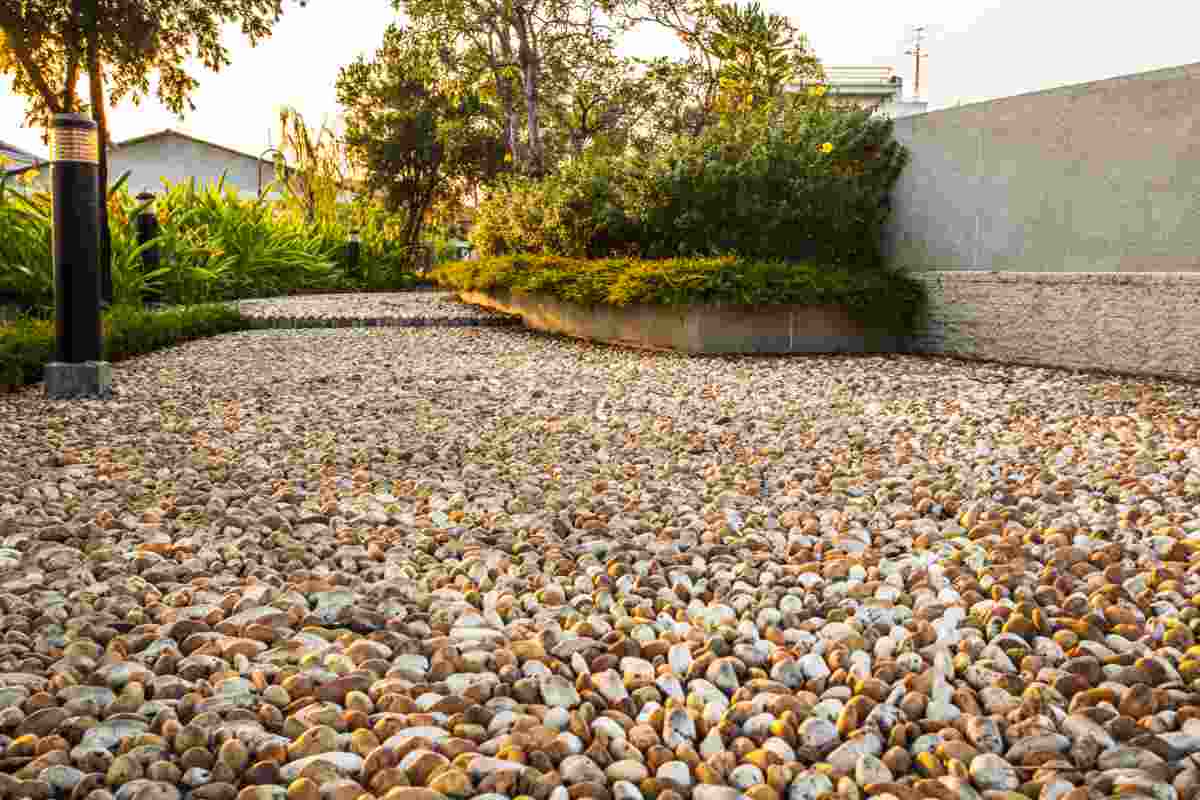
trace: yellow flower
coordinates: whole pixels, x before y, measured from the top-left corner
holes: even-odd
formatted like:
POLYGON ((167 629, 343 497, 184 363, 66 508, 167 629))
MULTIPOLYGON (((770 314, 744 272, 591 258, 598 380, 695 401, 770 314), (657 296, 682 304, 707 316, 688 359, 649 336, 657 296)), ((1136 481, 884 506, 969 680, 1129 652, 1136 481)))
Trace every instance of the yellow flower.
POLYGON ((810 96, 815 97, 821 97, 825 95, 827 88, 823 85, 815 85, 810 87, 808 92, 810 96))
POLYGON ((504 162, 507 163, 511 163, 513 159, 511 153, 506 152, 504 158, 504 162))
POLYGON ((828 142, 824 142, 820 147, 821 152, 825 154, 829 154, 834 149, 832 143, 828 142))

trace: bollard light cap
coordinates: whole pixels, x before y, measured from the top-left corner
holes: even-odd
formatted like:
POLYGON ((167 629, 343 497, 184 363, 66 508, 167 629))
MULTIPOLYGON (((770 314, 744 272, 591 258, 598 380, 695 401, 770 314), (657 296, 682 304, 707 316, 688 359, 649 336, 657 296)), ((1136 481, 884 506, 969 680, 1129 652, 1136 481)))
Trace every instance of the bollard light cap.
POLYGON ((94 120, 84 114, 73 112, 65 112, 63 113, 56 113, 51 116, 51 121, 50 128, 74 128, 96 130, 98 126, 94 120))
POLYGON ((49 129, 51 163, 72 163, 99 164, 99 155, 97 127, 95 122, 82 114, 72 113, 61 113, 53 115, 49 129))

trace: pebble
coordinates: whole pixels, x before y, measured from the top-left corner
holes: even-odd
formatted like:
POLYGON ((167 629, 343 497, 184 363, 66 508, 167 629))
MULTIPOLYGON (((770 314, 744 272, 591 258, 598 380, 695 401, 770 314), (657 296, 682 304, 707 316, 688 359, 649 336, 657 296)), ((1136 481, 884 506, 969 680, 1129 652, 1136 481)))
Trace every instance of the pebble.
MULTIPOLYGON (((50 403, 35 388, 0 397, 0 611, 5 631, 0 653, 0 796, 129 800, 836 800, 1077 800, 1113 795, 1179 800, 1200 799, 1200 389, 1184 385, 922 358, 695 359, 606 348, 506 328, 414 328, 256 331, 199 341, 114 366, 114 400, 50 403)), ((264 319, 347 318, 350 300, 285 300, 260 307, 264 319)), ((403 298, 398 314, 472 313, 430 292, 403 298)))

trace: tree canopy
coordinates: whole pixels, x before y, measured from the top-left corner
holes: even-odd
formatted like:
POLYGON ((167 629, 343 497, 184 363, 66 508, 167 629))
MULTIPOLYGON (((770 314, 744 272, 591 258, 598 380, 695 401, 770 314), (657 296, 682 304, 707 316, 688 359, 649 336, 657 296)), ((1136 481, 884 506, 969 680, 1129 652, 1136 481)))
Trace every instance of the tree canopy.
MULTIPOLYGON (((221 26, 237 22, 252 44, 268 34, 283 12, 283 0, 35 0, 0 0, 0 75, 11 75, 15 91, 28 97, 27 124, 45 128, 51 114, 89 109, 98 126, 100 186, 107 188, 107 106, 129 96, 135 101, 149 95, 153 81, 158 99, 176 114, 195 108, 189 99, 199 82, 184 67, 192 56, 214 72, 229 63, 229 54, 221 39, 221 26), (79 101, 78 82, 82 71, 88 73, 89 101, 86 107, 79 101)), ((102 294, 111 301, 110 242, 107 203, 100 203, 102 294)), ((302 7, 308 0, 296 0, 302 7)))
POLYGON ((111 104, 128 97, 142 98, 153 92, 166 107, 177 114, 193 108, 190 99, 198 80, 186 67, 188 59, 196 58, 204 67, 216 71, 230 63, 228 50, 221 39, 222 26, 236 22, 252 44, 267 36, 283 12, 283 0, 23 0, 0 0, 0 74, 12 77, 15 91, 31 99, 28 123, 45 126, 47 113, 84 110, 77 89, 80 74, 96 66, 101 72, 111 104), (88 65, 88 47, 94 47, 100 63, 88 65))

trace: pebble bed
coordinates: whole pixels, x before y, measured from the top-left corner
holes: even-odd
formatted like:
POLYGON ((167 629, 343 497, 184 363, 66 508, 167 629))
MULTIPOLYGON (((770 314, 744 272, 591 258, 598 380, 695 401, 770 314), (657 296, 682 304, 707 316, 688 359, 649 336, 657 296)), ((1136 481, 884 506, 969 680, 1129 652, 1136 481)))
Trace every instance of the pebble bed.
POLYGON ((502 328, 250 331, 201 341, 114 365, 114 400, 49 402, 33 387, 0 400, 0 797, 87 800, 516 800, 861 800, 1084 800, 1105 797, 1195 800, 1200 776, 1200 387, 906 357, 696 358, 602 347, 502 328))
POLYGON ((240 301, 238 307, 244 317, 256 328, 391 327, 460 327, 520 325, 520 318, 460 302, 454 294, 439 290, 397 293, 357 293, 296 296, 240 301))

